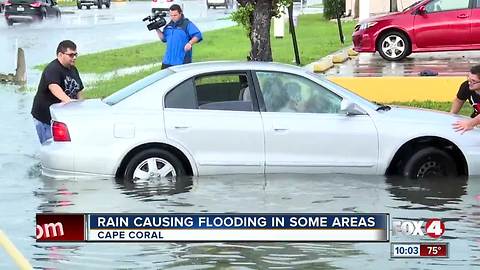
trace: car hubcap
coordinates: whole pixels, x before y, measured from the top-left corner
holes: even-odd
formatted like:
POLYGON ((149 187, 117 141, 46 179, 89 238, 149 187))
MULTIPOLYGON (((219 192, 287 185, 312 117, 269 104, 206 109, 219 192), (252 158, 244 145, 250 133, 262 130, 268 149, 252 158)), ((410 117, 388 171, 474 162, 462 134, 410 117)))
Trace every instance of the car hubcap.
POLYGON ((384 54, 388 56, 390 58, 395 58, 403 54, 406 48, 405 44, 403 40, 403 39, 396 35, 392 35, 388 36, 383 40, 381 48, 384 54))
POLYGON ((441 176, 445 176, 444 171, 443 173, 442 167, 438 162, 434 161, 427 161, 420 167, 417 174, 417 178, 436 177, 441 176))
POLYGON ((135 170, 133 175, 133 179, 137 179, 144 180, 154 178, 176 177, 176 172, 172 164, 165 160, 157 157, 153 157, 145 160, 138 165, 135 170))

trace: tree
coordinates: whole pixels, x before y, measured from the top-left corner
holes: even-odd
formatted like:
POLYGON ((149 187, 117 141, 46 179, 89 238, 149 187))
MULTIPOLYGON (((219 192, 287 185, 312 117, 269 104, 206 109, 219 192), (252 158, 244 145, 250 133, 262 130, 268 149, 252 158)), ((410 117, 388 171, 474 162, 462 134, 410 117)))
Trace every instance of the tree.
POLYGON ((272 17, 280 15, 280 8, 292 3, 293 0, 237 0, 239 7, 236 11, 232 13, 232 20, 243 26, 246 30, 251 43, 251 50, 248 58, 253 61, 273 61, 270 39, 270 30, 272 17))
POLYGON ((339 37, 342 44, 344 44, 344 39, 342 27, 341 22, 341 18, 342 16, 345 12, 345 0, 324 0, 324 17, 329 20, 332 19, 337 19, 338 28, 339 32, 339 37))

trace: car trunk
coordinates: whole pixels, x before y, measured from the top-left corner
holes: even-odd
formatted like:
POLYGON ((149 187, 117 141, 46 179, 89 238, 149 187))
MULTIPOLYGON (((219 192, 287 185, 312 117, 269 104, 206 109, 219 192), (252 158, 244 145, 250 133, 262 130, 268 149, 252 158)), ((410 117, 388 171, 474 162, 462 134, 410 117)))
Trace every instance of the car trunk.
POLYGON ((40 4, 41 3, 36 0, 10 0, 11 5, 6 6, 6 14, 15 15, 24 15, 39 14, 40 8, 40 4))

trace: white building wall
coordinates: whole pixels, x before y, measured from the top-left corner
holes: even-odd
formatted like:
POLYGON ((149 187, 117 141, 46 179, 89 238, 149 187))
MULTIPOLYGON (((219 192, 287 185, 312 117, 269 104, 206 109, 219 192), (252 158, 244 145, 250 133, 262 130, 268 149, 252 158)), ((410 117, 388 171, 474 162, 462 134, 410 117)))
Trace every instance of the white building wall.
MULTIPOLYGON (((370 14, 379 14, 388 13, 390 10, 390 0, 370 0, 370 14)), ((346 13, 348 14, 350 10, 353 17, 359 17, 355 13, 355 1, 361 1, 359 0, 346 0, 346 13)), ((399 11, 403 10, 406 7, 414 3, 417 0, 397 0, 397 6, 399 11)))

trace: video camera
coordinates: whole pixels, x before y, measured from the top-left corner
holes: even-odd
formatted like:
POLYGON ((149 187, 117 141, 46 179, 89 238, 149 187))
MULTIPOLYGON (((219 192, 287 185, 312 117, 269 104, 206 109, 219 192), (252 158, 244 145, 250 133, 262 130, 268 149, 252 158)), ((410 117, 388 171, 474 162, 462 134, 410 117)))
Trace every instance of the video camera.
POLYGON ((149 31, 163 27, 166 23, 165 17, 168 15, 164 12, 155 12, 153 15, 149 16, 146 17, 141 20, 144 21, 144 22, 148 20, 150 22, 147 26, 147 27, 149 31))

